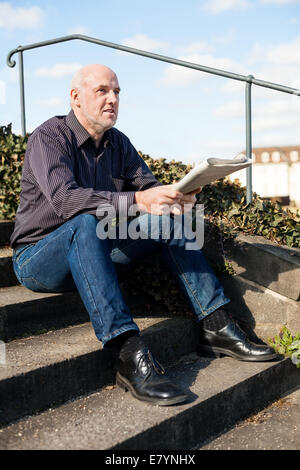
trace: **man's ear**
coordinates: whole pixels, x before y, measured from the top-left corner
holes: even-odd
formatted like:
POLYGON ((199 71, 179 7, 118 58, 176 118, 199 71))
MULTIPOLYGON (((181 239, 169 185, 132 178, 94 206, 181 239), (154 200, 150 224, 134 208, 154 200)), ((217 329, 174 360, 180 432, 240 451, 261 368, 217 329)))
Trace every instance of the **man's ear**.
POLYGON ((80 107, 79 93, 80 93, 78 89, 74 88, 70 90, 71 103, 75 106, 80 107))

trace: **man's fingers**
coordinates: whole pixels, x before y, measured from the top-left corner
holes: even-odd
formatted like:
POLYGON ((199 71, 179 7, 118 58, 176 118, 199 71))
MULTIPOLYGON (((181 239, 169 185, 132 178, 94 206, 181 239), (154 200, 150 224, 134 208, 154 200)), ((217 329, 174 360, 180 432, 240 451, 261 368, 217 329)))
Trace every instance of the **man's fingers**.
POLYGON ((202 191, 202 187, 200 187, 198 188, 193 191, 187 194, 191 195, 195 195, 201 192, 202 191))

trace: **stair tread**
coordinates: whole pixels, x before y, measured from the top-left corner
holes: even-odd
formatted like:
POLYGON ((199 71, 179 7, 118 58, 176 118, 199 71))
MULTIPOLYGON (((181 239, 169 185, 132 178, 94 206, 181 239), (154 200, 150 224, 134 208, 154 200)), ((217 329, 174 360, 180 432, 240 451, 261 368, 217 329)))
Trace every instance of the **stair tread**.
POLYGON ((7 246, 2 246, 4 247, 0 247, 0 258, 5 257, 12 257, 13 251, 11 247, 7 246))
MULTIPOLYGON (((225 406, 235 406, 225 397, 222 401, 221 393, 226 393, 242 382, 247 383, 250 378, 261 375, 266 369, 274 367, 274 363, 248 363, 236 361, 228 357, 216 360, 200 357, 193 353, 182 358, 179 362, 168 368, 167 372, 171 379, 189 391, 189 398, 186 403, 174 406, 165 407, 153 406, 133 398, 130 393, 126 393, 115 386, 109 386, 99 391, 72 401, 34 416, 19 421, 0 430, 0 449, 110 449, 120 445, 131 450, 142 445, 149 449, 156 448, 173 448, 166 447, 166 441, 172 442, 172 434, 175 430, 174 418, 182 420, 201 420, 202 415, 210 404, 209 400, 213 397, 220 397, 221 408, 225 406), (165 442, 159 447, 159 432, 152 435, 150 430, 159 430, 159 426, 167 426, 168 432, 164 432, 165 442), (134 443, 139 436, 145 444, 134 443), (150 437, 143 440, 143 434, 148 432, 150 437), (206 402, 205 409, 200 405, 206 402), (155 440, 151 443, 151 436, 155 440), (226 405, 222 404, 225 399, 226 405)), ((236 395, 235 400, 241 400, 241 396, 236 395)), ((178 422, 175 429, 180 429, 178 422)))
MULTIPOLYGON (((6 364, 4 367, 0 365, 0 381, 10 378, 14 376, 27 373, 36 369, 49 366, 54 363, 69 360, 75 357, 87 354, 101 349, 101 343, 96 337, 91 322, 86 323, 52 331, 40 335, 14 340, 6 344, 6 364)), ((166 319, 158 318, 142 318, 135 320, 141 330, 159 323, 166 319)))
POLYGON ((38 300, 49 297, 61 296, 65 294, 59 293, 44 293, 34 292, 28 289, 21 285, 5 287, 0 288, 0 307, 3 306, 12 305, 18 303, 23 303, 29 301, 33 301, 38 300))

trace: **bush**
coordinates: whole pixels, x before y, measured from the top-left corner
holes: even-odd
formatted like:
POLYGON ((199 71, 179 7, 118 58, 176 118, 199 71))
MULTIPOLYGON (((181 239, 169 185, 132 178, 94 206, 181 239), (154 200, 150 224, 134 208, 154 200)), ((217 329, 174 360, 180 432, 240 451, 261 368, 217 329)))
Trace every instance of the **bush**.
POLYGON ((0 188, 0 219, 7 219, 9 220, 14 219, 19 202, 21 173, 27 141, 27 137, 17 136, 11 132, 11 123, 10 125, 0 127, 0 179, 1 183, 0 188))

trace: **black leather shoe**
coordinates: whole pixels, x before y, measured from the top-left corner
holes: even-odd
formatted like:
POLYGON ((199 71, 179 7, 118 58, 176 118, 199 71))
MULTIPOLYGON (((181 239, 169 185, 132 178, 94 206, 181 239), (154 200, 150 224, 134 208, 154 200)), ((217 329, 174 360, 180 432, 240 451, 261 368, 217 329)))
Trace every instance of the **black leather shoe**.
POLYGON ((165 372, 161 365, 155 360, 147 347, 139 336, 135 336, 128 339, 121 349, 117 362, 116 384, 120 387, 131 392, 134 397, 140 400, 163 406, 181 403, 187 399, 187 395, 178 387, 169 381, 165 376, 165 372))
POLYGON ((199 355, 218 357, 222 355, 227 355, 239 360, 246 361, 268 361, 279 357, 277 353, 269 346, 261 344, 256 344, 249 340, 243 330, 231 318, 226 326, 219 330, 215 331, 211 331, 204 328, 199 327, 199 338, 198 351, 199 355))

